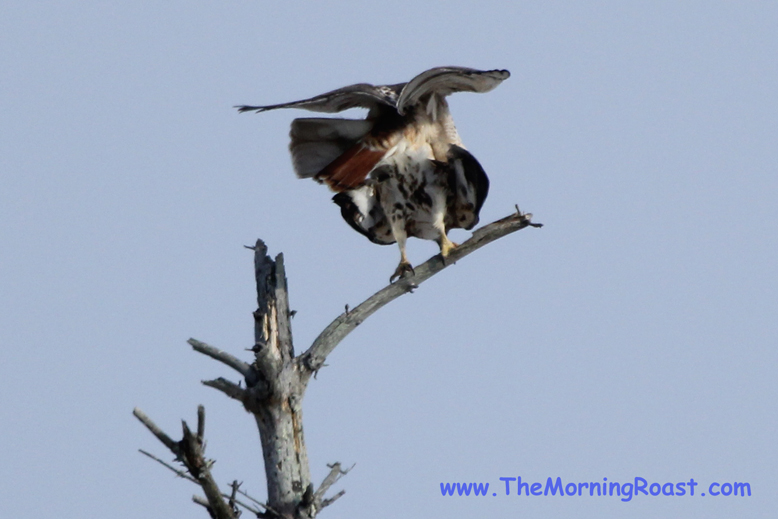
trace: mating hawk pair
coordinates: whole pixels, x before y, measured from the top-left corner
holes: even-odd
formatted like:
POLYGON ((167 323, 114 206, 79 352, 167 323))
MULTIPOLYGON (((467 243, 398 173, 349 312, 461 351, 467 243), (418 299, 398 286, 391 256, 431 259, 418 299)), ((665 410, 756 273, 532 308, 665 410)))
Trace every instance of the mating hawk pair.
POLYGON ((340 206, 343 217, 349 225, 375 243, 388 245, 396 242, 400 246, 401 260, 390 281, 414 270, 406 257, 406 240, 408 236, 437 241, 444 259, 455 245, 446 235, 451 228, 471 229, 478 223, 480 210, 488 193, 489 181, 481 165, 463 146, 452 119, 445 97, 455 92, 489 92, 510 76, 507 70, 482 71, 463 67, 438 67, 423 72, 407 83, 379 86, 362 83, 345 87, 305 100, 266 106, 240 106, 238 110, 262 112, 280 108, 299 108, 317 112, 334 113, 356 107, 369 109, 366 119, 320 118, 300 118, 292 121, 290 150, 295 171, 299 178, 312 178, 338 192, 332 199, 340 206))

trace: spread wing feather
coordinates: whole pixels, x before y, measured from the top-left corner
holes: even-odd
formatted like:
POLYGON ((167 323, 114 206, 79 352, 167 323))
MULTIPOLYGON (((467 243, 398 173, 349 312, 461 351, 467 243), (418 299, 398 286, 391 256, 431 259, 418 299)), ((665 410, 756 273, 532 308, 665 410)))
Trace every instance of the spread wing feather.
POLYGON ((407 108, 418 103, 423 96, 432 92, 445 96, 457 92, 472 92, 483 93, 488 92, 495 88, 504 80, 511 76, 507 70, 494 70, 484 71, 463 67, 438 67, 423 72, 404 85, 397 101, 396 106, 399 113, 404 114, 407 108))
POLYGON ((302 118, 292 121, 290 133, 290 150, 295 171, 299 178, 310 178, 316 176, 326 167, 351 148, 370 131, 373 125, 372 121, 331 118, 302 118))
POLYGON ((384 104, 395 108, 398 94, 404 84, 385 86, 375 86, 364 83, 344 87, 307 99, 291 102, 272 105, 258 106, 237 106, 239 112, 254 111, 258 113, 281 108, 299 108, 317 112, 334 113, 353 108, 365 108, 372 109, 384 104))

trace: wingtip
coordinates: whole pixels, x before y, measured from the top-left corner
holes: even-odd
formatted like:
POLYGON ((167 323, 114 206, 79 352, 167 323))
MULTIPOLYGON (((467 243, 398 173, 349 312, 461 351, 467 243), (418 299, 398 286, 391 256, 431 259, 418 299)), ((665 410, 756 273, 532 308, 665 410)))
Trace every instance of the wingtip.
POLYGON ((239 105, 235 105, 237 106, 232 107, 237 109, 239 113, 242 113, 250 111, 254 111, 258 113, 265 111, 266 109, 265 107, 257 106, 239 105))

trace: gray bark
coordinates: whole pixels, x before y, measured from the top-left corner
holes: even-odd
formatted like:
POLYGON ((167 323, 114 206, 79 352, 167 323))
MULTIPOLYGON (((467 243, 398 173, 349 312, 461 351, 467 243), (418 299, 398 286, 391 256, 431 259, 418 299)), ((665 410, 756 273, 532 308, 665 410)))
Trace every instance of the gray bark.
POLYGON ((251 404, 249 410, 254 414, 261 438, 268 489, 268 505, 282 514, 289 517, 304 516, 298 509, 304 493, 311 482, 306 448, 303 436, 301 403, 305 389, 305 382, 301 377, 294 360, 287 286, 282 253, 273 260, 267 255, 267 246, 259 239, 255 246, 255 273, 259 306, 255 314, 255 361, 253 365, 256 375, 256 381, 246 378, 251 404))
MULTIPOLYGON (((506 235, 529 226, 540 227, 532 222, 530 214, 521 214, 517 206, 517 213, 492 223, 476 231, 471 238, 453 250, 445 260, 439 255, 416 267, 413 274, 385 287, 352 310, 348 309, 328 325, 305 352, 295 358, 292 337, 287 286, 282 253, 272 259, 267 253, 267 246, 260 240, 253 246, 258 309, 254 312, 255 328, 254 362, 249 364, 217 348, 193 339, 188 341, 195 350, 223 363, 238 372, 244 379, 246 386, 221 378, 202 382, 241 402, 255 417, 261 440, 267 484, 267 504, 261 503, 239 490, 234 482, 231 497, 221 493, 210 475, 210 462, 203 457, 204 412, 200 410, 197 435, 193 435, 184 422, 184 440, 175 443, 138 409, 134 413, 184 465, 194 481, 203 488, 206 498, 195 496, 195 502, 207 507, 214 518, 229 519, 236 517, 235 503, 240 504, 259 516, 295 519, 312 519, 322 509, 342 496, 344 490, 327 499, 323 496, 337 480, 348 472, 337 463, 330 466, 331 471, 315 492, 311 479, 304 437, 301 405, 308 381, 324 364, 327 357, 347 335, 373 313, 396 298, 417 288, 424 281, 479 248, 506 235), (237 491, 264 508, 264 512, 239 502, 234 498, 237 491)), ((177 473, 176 469, 155 458, 177 473)))

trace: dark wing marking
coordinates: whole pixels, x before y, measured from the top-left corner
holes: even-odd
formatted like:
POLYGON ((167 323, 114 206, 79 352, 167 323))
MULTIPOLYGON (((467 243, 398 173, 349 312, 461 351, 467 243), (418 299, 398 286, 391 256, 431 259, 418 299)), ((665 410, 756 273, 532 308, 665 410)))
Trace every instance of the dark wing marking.
POLYGON ((403 87, 396 104, 398 112, 402 114, 410 107, 418 103, 422 97, 429 93, 434 92, 441 96, 446 96, 455 92, 472 92, 483 93, 488 92, 495 88, 504 80, 511 76, 507 70, 495 70, 483 71, 462 67, 438 67, 426 71, 418 75, 403 87))
POLYGON ((262 106, 236 106, 239 112, 253 111, 260 112, 283 108, 299 108, 317 112, 334 113, 353 108, 366 108, 371 109, 381 105, 387 105, 394 108, 396 105, 397 97, 404 84, 385 86, 376 86, 363 83, 348 86, 307 99, 286 103, 262 106))
POLYGON ((447 230, 451 228, 463 228, 470 231, 478 222, 480 210, 488 194, 489 186, 489 180, 481 165, 472 154, 459 146, 451 145, 448 154, 449 180, 450 197, 448 201, 448 211, 446 224, 447 230))
POLYGON ((357 189, 338 193, 332 199, 341 209, 341 214, 345 221, 354 229, 365 236, 373 243, 384 245, 395 243, 394 236, 387 218, 378 200, 373 185, 364 185, 357 189))
POLYGON ((370 131, 373 126, 373 122, 368 120, 357 120, 334 118, 304 118, 294 120, 291 126, 290 135, 291 141, 289 146, 295 171, 299 178, 310 178, 315 176, 336 159, 351 148, 370 131))

